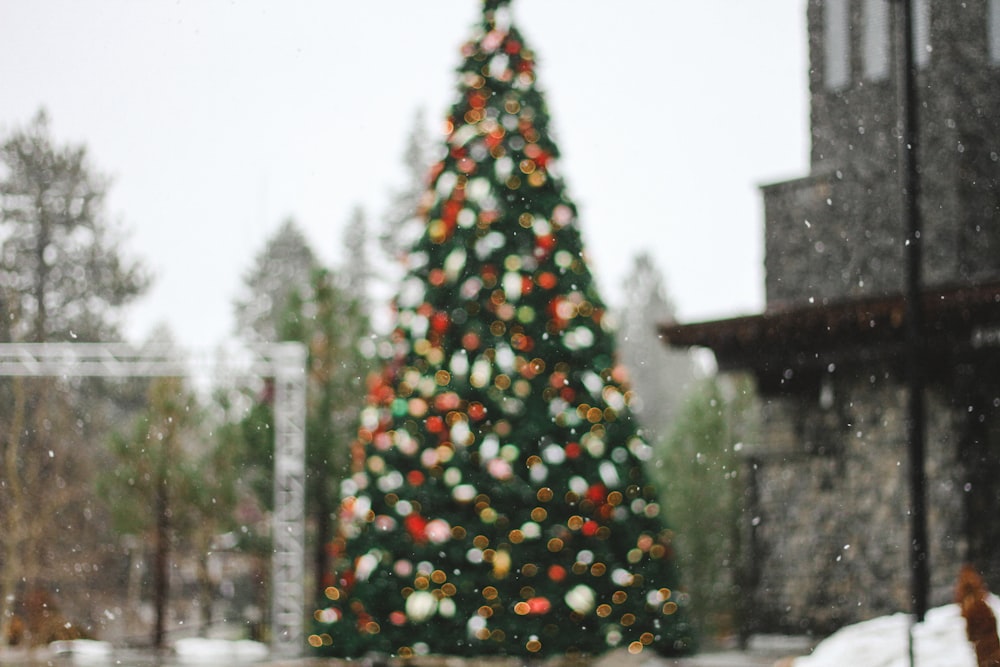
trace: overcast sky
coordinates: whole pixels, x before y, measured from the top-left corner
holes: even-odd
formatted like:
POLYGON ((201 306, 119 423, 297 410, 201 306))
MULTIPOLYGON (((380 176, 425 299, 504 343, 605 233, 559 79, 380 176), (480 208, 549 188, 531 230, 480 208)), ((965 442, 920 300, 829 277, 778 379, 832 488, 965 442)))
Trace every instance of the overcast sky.
MULTIPOLYGON (((400 159, 417 109, 424 109, 435 135, 455 95, 459 51, 480 11, 479 0, 252 1, 248 0, 0 0, 0 132, 27 122, 40 107, 47 108, 57 140, 88 145, 94 166, 113 177, 108 213, 132 232, 126 250, 146 262, 156 275, 153 289, 129 314, 129 336, 139 340, 157 323, 168 323, 185 345, 208 349, 232 332, 232 303, 245 270, 284 218, 294 216, 324 260, 337 263, 343 230, 355 205, 363 207, 376 228, 392 189, 404 183, 400 159)), ((758 185, 805 175, 808 155, 806 0, 514 0, 512 15, 539 59, 539 85, 545 92, 569 194, 578 205, 590 260, 606 302, 621 303, 621 284, 636 252, 652 251, 684 322, 757 312, 763 307, 763 214, 758 185)))

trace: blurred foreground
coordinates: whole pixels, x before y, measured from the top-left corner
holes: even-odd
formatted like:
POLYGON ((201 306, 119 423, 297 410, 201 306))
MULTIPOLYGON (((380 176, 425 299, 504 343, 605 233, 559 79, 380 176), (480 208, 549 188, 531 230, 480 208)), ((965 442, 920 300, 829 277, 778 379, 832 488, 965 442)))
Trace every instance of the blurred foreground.
MULTIPOLYGON (((74 665, 129 667, 184 667, 192 665, 207 665, 233 667, 256 665, 262 667, 398 667, 405 665, 412 667, 516 667, 522 664, 519 658, 484 657, 480 658, 466 658, 431 656, 384 660, 368 657, 351 660, 307 658, 268 661, 266 646, 255 642, 192 639, 179 641, 171 654, 159 658, 147 651, 113 649, 107 642, 58 642, 30 653, 23 650, 10 650, 0 653, 0 664, 15 667, 69 666, 74 665)), ((754 638, 746 650, 722 650, 681 659, 667 659, 650 652, 632 656, 624 648, 596 658, 554 658, 535 664, 547 667, 770 667, 774 665, 791 665, 792 656, 807 653, 811 643, 802 638, 770 636, 754 638)))

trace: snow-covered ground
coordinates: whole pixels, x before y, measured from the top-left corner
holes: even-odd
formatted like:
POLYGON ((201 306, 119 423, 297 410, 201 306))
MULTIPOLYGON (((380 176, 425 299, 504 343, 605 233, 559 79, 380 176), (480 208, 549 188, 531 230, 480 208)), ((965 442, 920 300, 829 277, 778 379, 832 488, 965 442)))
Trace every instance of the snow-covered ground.
MULTIPOLYGON (((903 613, 882 617, 845 627, 818 644, 810 655, 797 658, 791 663, 795 667, 910 667, 909 653, 911 616, 903 613)), ((916 667, 977 667, 974 651, 966 636, 966 626, 958 605, 953 604, 929 610, 924 622, 912 627, 913 647, 916 667)), ((191 638, 175 641, 173 662, 180 664, 225 665, 246 664, 266 660, 268 653, 266 645, 249 641, 191 638)), ((110 664, 111 646, 104 642, 59 642, 51 646, 53 653, 71 656, 75 664, 110 664)), ((621 660, 620 664, 637 662, 654 665, 669 664, 745 664, 734 652, 733 663, 711 659, 725 656, 701 656, 685 661, 665 661, 647 656, 642 660, 621 660)), ((989 605, 1000 618, 1000 597, 989 595, 989 605)), ((639 658, 625 655, 616 658, 639 658)))
POLYGON ((233 665, 265 660, 268 656, 268 649, 267 645, 257 642, 246 640, 233 641, 221 639, 197 638, 178 639, 173 646, 177 662, 188 664, 233 665))
MULTIPOLYGON (((799 658, 794 661, 794 667, 909 667, 909 643, 911 616, 904 614, 895 614, 845 627, 820 643, 809 656, 799 658)), ((977 667, 975 653, 966 636, 966 625, 958 605, 953 604, 928 611, 924 622, 913 627, 913 647, 916 666, 921 667, 977 667)), ((992 594, 988 601, 996 616, 1000 616, 1000 598, 992 594)))
MULTIPOLYGON (((166 665, 202 665, 223 666, 248 665, 267 660, 270 652, 266 644, 247 640, 233 640, 202 638, 177 639, 172 646, 173 655, 167 658, 166 665)), ((52 656, 66 659, 72 665, 140 665, 153 664, 151 655, 133 653, 118 654, 109 642, 85 640, 55 641, 48 646, 52 656)), ((1 657, 0 664, 6 664, 1 657)))
POLYGON ((52 642, 49 648, 55 656, 69 656, 74 664, 86 665, 93 664, 108 664, 113 654, 113 646, 109 642, 78 639, 52 642))

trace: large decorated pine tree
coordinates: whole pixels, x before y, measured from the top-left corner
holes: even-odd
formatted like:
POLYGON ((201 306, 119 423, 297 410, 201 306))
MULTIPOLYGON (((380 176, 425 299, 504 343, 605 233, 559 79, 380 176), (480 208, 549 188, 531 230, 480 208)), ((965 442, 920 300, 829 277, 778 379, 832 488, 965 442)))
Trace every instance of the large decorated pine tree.
POLYGON ((556 170, 558 151, 549 134, 547 108, 535 82, 535 58, 511 23, 507 0, 486 0, 481 24, 464 48, 458 99, 447 121, 446 155, 431 170, 423 207, 427 229, 408 256, 408 273, 396 301, 395 358, 371 387, 369 407, 363 412, 354 475, 344 484, 344 537, 331 545, 337 565, 317 611, 310 643, 325 655, 358 656, 370 651, 406 656, 424 653, 538 656, 599 653, 617 647, 673 654, 690 650, 692 639, 659 499, 642 466, 652 454, 629 410, 630 397, 600 299, 584 256, 576 211, 556 170))

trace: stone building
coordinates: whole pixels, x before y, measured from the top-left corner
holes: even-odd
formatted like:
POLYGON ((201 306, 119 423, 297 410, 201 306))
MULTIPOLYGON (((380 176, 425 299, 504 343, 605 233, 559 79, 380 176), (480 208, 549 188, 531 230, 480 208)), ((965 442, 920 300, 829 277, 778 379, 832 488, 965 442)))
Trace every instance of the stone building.
MULTIPOLYGON (((911 608, 906 366, 904 356, 905 222, 901 219, 898 168, 896 28, 892 0, 808 0, 812 149, 808 177, 764 186, 766 305, 764 313, 720 321, 662 327, 670 345, 711 347, 723 372, 752 373, 760 395, 760 425, 756 443, 745 447, 746 568, 742 574, 750 631, 828 632, 847 623, 911 608)), ((917 162, 920 170, 925 326, 927 496, 932 606, 949 602, 960 563, 974 562, 995 590, 1000 592, 1000 0, 913 0, 919 112, 917 162)))

